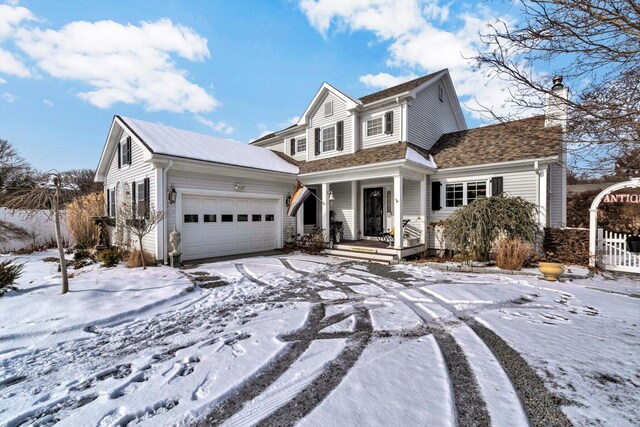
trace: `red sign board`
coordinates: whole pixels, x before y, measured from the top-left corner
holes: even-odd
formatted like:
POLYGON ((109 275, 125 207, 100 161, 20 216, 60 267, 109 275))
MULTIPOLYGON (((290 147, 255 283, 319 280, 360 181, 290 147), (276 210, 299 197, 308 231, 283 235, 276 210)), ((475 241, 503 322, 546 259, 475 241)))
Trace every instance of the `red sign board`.
POLYGON ((633 194, 608 194, 604 197, 603 202, 608 203, 631 203, 640 204, 640 193, 633 194))

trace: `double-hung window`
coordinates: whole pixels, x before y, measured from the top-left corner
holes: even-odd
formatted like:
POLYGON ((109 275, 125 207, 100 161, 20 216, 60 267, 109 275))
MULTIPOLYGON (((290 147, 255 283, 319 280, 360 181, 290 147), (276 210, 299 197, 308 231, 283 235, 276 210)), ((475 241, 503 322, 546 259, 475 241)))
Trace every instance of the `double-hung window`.
POLYGON ((447 208, 454 207, 462 206, 464 203, 464 183, 456 183, 454 184, 447 184, 445 194, 445 205, 447 208))
POLYGON ((378 117, 369 120, 366 122, 367 128, 366 127, 367 137, 369 137, 379 135, 383 133, 383 117, 378 117))
POLYGON ((467 197, 466 204, 470 204, 470 203, 478 198, 487 196, 487 185, 486 181, 479 181, 477 182, 469 182, 465 185, 467 185, 467 192, 466 190, 467 197))
POLYGON ((336 137, 335 126, 332 126, 322 129, 322 151, 325 152, 332 151, 336 149, 336 137))
POLYGON ((301 137, 303 138, 297 138, 296 141, 296 152, 300 153, 306 151, 306 137, 301 137))
POLYGON ((107 215, 113 219, 116 215, 116 208, 115 193, 115 189, 112 188, 107 190, 107 215))
POLYGON ((144 181, 142 182, 136 183, 136 198, 135 202, 136 210, 136 217, 142 218, 146 217, 147 204, 145 198, 146 194, 144 181))

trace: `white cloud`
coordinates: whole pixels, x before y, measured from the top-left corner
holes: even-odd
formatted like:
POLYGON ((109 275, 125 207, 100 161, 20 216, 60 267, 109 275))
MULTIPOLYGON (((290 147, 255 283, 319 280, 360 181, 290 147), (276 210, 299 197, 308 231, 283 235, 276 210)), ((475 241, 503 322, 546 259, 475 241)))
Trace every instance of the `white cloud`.
POLYGON ((15 57, 12 53, 4 49, 0 48, 0 73, 12 75, 25 78, 26 77, 30 77, 31 73, 22 62, 15 57))
POLYGON ((45 99, 44 98, 43 103, 49 107, 53 107, 54 105, 55 104, 51 101, 47 99, 45 99))
POLYGON ((339 1, 329 0, 301 0, 299 6, 308 19, 311 25, 325 36, 333 23, 338 31, 349 29, 353 31, 362 30, 373 31, 380 39, 387 39, 398 36, 406 32, 420 27, 424 22, 420 12, 419 3, 413 0, 343 0, 339 1))
POLYGON ((2 92, 1 98, 8 103, 13 103, 16 99, 16 97, 12 94, 8 92, 4 92, 3 94, 2 92))
POLYGON ((360 77, 359 79, 361 83, 368 87, 380 89, 385 89, 408 81, 414 79, 419 76, 412 74, 394 76, 387 73, 382 72, 374 75, 372 74, 367 74, 360 77))
POLYGON ((509 17, 499 16, 496 12, 481 6, 467 12, 453 16, 450 11, 451 3, 444 3, 437 0, 411 0, 393 1, 379 0, 371 3, 364 1, 300 0, 299 4, 312 26, 325 36, 332 26, 338 31, 370 31, 380 40, 389 41, 387 66, 400 70, 397 75, 384 72, 362 75, 359 82, 369 87, 384 88, 401 83, 419 74, 431 73, 446 68, 450 69, 458 95, 473 117, 479 117, 477 99, 482 105, 504 111, 506 101, 509 97, 506 81, 491 79, 482 72, 476 70, 471 59, 478 51, 486 48, 480 40, 479 33, 485 29, 487 24, 498 19, 511 22, 509 17), (410 18, 403 14, 407 11, 411 11, 410 18))
POLYGON ((0 84, 4 84, 8 82, 4 79, 0 77, 0 84))
MULTIPOLYGON (((146 110, 201 113, 213 111, 220 104, 204 88, 190 81, 187 71, 176 66, 176 58, 200 62, 210 57, 207 39, 199 35, 192 29, 165 19, 152 22, 141 22, 137 25, 105 21, 92 22, 80 21, 72 22, 57 30, 51 29, 29 28, 25 23, 37 20, 27 8, 1 5, 9 14, 0 20, 0 32, 13 39, 16 45, 42 70, 56 78, 79 81, 89 86, 90 90, 78 93, 78 97, 100 108, 108 108, 118 102, 143 105, 146 110)), ((28 78, 30 72, 11 52, 4 50, 0 52, 0 71, 28 78)))
POLYGON ((234 128, 226 123, 227 122, 221 121, 215 122, 204 117, 200 115, 194 115, 194 119, 198 122, 208 127, 216 132, 227 134, 231 134, 234 130, 234 128))

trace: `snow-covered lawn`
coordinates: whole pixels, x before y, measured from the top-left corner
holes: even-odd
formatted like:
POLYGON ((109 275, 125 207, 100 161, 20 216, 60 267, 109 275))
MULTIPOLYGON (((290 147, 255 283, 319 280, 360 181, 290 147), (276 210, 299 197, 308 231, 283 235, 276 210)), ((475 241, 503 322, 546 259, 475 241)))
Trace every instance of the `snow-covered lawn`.
POLYGON ((296 254, 277 257, 262 257, 207 264, 183 271, 164 267, 141 269, 86 267, 73 273, 69 294, 61 295, 56 264, 41 261, 52 252, 19 257, 27 266, 16 291, 0 297, 0 425, 58 425, 81 426, 221 424, 239 426, 261 423, 269 425, 477 425, 515 426, 555 421, 566 426, 566 416, 575 425, 635 425, 640 418, 640 282, 626 279, 609 280, 599 277, 555 285, 533 277, 447 273, 409 264, 385 267, 296 254), (528 386, 545 394, 546 400, 525 396, 528 386), (541 378, 543 389, 534 387, 541 378))

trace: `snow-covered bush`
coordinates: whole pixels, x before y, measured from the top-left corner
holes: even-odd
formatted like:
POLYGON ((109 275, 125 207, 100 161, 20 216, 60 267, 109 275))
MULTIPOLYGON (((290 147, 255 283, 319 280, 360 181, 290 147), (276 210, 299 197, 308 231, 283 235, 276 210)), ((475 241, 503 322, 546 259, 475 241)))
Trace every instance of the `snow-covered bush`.
POLYGON ((20 277, 24 268, 24 264, 19 264, 15 263, 13 259, 9 259, 0 262, 0 296, 9 291, 10 290, 15 290, 16 288, 14 285, 15 281, 20 277))

